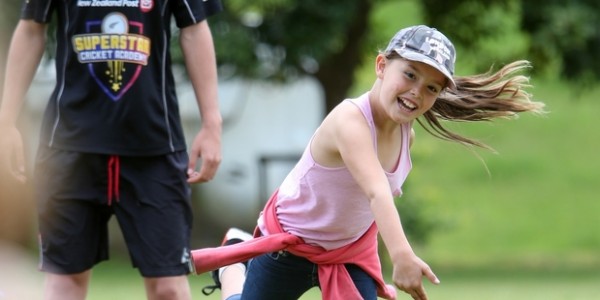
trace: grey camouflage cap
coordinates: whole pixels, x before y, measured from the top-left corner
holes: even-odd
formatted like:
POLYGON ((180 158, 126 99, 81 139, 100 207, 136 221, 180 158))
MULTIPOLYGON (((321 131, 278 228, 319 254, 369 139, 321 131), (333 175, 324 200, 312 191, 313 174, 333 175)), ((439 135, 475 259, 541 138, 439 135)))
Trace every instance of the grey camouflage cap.
POLYGON ((385 53, 395 52, 402 57, 409 60, 425 63, 435 68, 441 72, 448 78, 450 87, 455 88, 456 86, 453 78, 456 53, 454 46, 446 36, 434 28, 423 25, 418 25, 402 29, 396 33, 386 48, 385 53))

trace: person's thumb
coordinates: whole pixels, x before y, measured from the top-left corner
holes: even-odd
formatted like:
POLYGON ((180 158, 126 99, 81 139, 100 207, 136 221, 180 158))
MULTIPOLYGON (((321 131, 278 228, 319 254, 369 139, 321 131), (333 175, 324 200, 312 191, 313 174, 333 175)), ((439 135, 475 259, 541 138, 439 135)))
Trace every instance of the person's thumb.
POLYGON ((188 176, 191 176, 195 171, 198 158, 198 156, 193 154, 189 156, 189 159, 187 172, 188 176))
POLYGON ((429 267, 428 267, 424 269, 423 275, 431 282, 436 285, 440 283, 440 281, 438 278, 429 267))

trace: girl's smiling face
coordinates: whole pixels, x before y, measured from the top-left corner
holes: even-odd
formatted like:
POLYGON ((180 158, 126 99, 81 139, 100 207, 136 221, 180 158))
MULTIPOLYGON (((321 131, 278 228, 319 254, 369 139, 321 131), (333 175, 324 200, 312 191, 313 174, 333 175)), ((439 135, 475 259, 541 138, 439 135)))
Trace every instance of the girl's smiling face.
POLYGON ((431 108, 447 83, 447 78, 439 71, 435 68, 427 64, 415 61, 406 60, 398 57, 388 58, 380 54, 376 60, 376 67, 377 77, 381 82, 379 94, 380 102, 388 116, 395 122, 399 124, 411 121, 422 115, 431 108))

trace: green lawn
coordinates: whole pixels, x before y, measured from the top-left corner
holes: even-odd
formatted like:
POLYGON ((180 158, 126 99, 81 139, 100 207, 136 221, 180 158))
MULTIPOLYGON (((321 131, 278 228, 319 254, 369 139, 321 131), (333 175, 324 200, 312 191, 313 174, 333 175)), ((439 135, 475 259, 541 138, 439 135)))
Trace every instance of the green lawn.
POLYGON ((428 286, 428 293, 433 300, 455 299, 468 300, 472 299, 501 300, 542 300, 561 300, 565 299, 582 300, 596 299, 600 290, 600 271, 574 272, 521 272, 517 271, 496 273, 492 269, 484 272, 454 272, 438 274, 442 283, 437 286, 428 286))
MULTIPOLYGON (((427 292, 432 300, 479 300, 483 299, 490 300, 561 300, 565 299, 576 300, 583 300, 596 299, 600 292, 600 271, 595 270, 565 272, 561 271, 553 271, 549 272, 539 271, 502 271, 487 270, 483 271, 446 271, 437 273, 441 280, 441 284, 437 286, 426 283, 427 292)), ((93 300, 117 299, 140 300, 145 299, 141 280, 135 271, 122 262, 108 262, 100 265, 95 271, 88 299, 93 300)), ((189 277, 194 299, 219 300, 219 292, 209 296, 205 296, 200 292, 201 288, 210 283, 209 274, 189 277)), ((300 299, 307 300, 315 300, 320 299, 320 293, 314 289, 300 299)), ((399 299, 411 299, 408 295, 400 293, 399 299)))
MULTIPOLYGON (((484 300, 587 300, 596 299, 600 293, 600 270, 596 269, 564 271, 558 270, 546 271, 492 270, 469 271, 455 270, 436 271, 441 283, 438 287, 426 282, 427 291, 431 300, 484 300)), ((95 267, 88 300, 124 299, 131 300, 145 300, 145 296, 142 281, 135 270, 131 268, 125 259, 115 259, 95 267)), ((35 271, 35 257, 31 255, 27 257, 16 256, 10 261, 4 261, 0 275, 0 299, 20 299, 28 300, 41 299, 42 273, 35 271)), ((219 292, 205 297, 201 292, 201 288, 211 283, 208 273, 197 276, 189 276, 194 299, 219 300, 219 292)), ((320 300, 320 294, 316 288, 303 296, 300 300, 320 300)), ((399 299, 411 299, 408 295, 399 292, 399 299)))
POLYGON ((486 165, 463 147, 437 140, 424 133, 419 133, 414 148, 414 168, 408 180, 408 186, 405 196, 422 198, 428 216, 441 224, 420 253, 433 264, 443 266, 487 265, 492 268, 498 265, 533 268, 546 267, 600 266, 600 225, 599 178, 600 162, 597 158, 600 141, 599 121, 596 115, 600 110, 600 89, 587 92, 579 99, 572 97, 574 90, 560 83, 551 82, 535 82, 534 94, 548 104, 549 114, 543 117, 525 115, 519 119, 488 124, 459 124, 460 132, 480 138, 498 150, 498 155, 478 150, 486 165))

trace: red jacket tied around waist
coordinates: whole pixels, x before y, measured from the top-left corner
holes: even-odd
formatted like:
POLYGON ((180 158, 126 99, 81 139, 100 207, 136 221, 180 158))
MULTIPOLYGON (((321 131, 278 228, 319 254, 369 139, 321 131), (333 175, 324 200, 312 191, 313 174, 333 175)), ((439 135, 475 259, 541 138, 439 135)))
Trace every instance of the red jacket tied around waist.
POLYGON ((267 253, 285 250, 295 255, 303 257, 318 265, 319 279, 324 300, 355 299, 362 299, 344 265, 345 264, 355 264, 369 274, 376 282, 378 296, 387 299, 396 299, 396 291, 393 286, 385 284, 382 277, 381 267, 377 249, 377 228, 374 222, 367 232, 355 242, 340 248, 328 251, 320 247, 306 244, 301 238, 283 231, 276 215, 276 207, 277 191, 268 201, 262 213, 266 227, 270 235, 262 236, 256 231, 254 239, 237 244, 212 248, 205 248, 192 251, 192 257, 197 274, 211 271, 230 264, 246 261, 254 257, 267 253))

